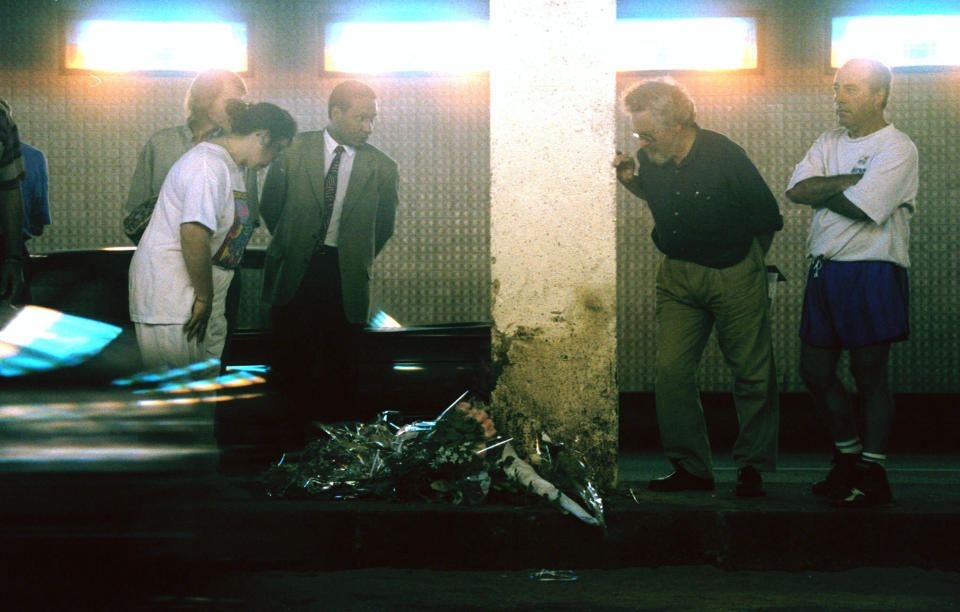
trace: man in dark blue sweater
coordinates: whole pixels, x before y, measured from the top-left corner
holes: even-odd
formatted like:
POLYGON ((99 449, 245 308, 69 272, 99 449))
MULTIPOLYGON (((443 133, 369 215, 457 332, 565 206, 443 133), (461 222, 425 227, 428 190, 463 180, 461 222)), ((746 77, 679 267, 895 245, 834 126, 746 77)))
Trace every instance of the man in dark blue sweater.
POLYGON ((740 431, 732 453, 738 469, 737 496, 752 497, 764 494, 760 472, 775 470, 779 414, 774 362, 772 353, 765 255, 783 223, 776 200, 744 150, 725 136, 697 126, 694 102, 680 85, 671 80, 651 80, 638 84, 626 92, 622 101, 640 145, 636 158, 621 153, 614 159, 618 180, 633 194, 646 201, 656 223, 651 236, 664 256, 656 280, 656 307, 657 349, 655 390, 658 421, 666 455, 676 471, 667 477, 650 482, 653 491, 714 490, 710 445, 695 377, 709 334, 715 323, 720 348, 735 378, 734 395, 740 431))

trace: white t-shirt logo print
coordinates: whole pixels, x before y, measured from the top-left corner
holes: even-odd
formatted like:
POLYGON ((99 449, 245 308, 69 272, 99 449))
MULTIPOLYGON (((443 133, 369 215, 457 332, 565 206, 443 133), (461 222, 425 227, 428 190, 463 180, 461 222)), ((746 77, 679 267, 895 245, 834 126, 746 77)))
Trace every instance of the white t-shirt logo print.
POLYGON ((872 156, 868 155, 864 155, 857 161, 854 167, 851 171, 850 174, 862 175, 866 173, 866 169, 872 156))

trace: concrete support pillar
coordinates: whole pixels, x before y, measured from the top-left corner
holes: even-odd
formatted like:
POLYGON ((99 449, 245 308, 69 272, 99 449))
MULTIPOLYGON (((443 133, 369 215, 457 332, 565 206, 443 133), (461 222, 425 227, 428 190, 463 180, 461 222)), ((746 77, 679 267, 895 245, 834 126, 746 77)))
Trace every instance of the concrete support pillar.
POLYGON ((611 44, 616 16, 615 0, 491 0, 490 9, 493 62, 490 75, 491 169, 491 236, 495 367, 501 367, 492 402, 521 447, 531 452, 542 431, 583 451, 604 486, 616 483, 618 396, 616 383, 615 176, 609 164, 614 152, 616 111, 614 58, 611 44))

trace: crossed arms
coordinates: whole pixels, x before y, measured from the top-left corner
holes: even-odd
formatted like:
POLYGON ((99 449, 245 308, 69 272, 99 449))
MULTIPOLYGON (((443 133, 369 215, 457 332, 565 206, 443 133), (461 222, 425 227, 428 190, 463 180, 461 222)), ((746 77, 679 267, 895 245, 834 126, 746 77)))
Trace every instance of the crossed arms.
POLYGON ((869 221, 870 217, 843 195, 843 191, 857 183, 864 175, 856 174, 842 174, 842 175, 810 177, 799 182, 786 192, 787 198, 796 203, 808 205, 814 208, 826 208, 845 217, 859 221, 869 221))

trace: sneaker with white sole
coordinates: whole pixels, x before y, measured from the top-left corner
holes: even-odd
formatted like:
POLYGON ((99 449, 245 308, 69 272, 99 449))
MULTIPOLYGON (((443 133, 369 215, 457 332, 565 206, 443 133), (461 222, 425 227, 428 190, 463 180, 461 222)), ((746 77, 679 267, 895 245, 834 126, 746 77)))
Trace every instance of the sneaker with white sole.
POLYGON ((838 506, 842 508, 869 508, 889 504, 892 500, 892 494, 884 467, 876 463, 862 461, 858 461, 855 466, 854 483, 847 496, 838 501, 838 506))
POLYGON ((840 453, 835 451, 832 468, 824 480, 815 483, 812 487, 812 491, 815 496, 836 501, 847 497, 854 485, 858 455, 840 453))

